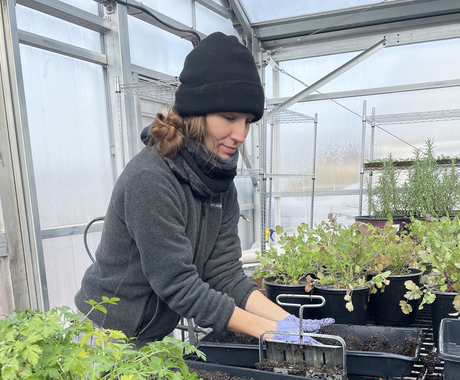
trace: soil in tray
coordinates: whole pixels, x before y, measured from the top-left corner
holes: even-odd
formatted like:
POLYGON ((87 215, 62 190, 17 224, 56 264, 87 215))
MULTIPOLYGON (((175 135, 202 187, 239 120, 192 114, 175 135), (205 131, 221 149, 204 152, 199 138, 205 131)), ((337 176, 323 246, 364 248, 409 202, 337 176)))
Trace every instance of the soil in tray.
POLYGON ((193 372, 197 374, 198 378, 200 378, 204 380, 250 380, 250 378, 244 377, 231 376, 231 375, 225 372, 219 371, 210 371, 199 369, 189 368, 190 372, 193 372))
POLYGON ((256 338, 245 334, 239 333, 228 333, 221 337, 217 340, 217 336, 216 339, 216 343, 229 343, 233 344, 254 345, 258 345, 260 340, 256 338))
POLYGON ((255 364, 257 369, 272 372, 286 372, 287 374, 315 379, 338 380, 343 380, 343 369, 339 367, 329 366, 308 365, 304 363, 290 363, 271 360, 264 360, 255 364))
MULTIPOLYGON (((367 351, 389 353, 412 357, 415 353, 417 346, 420 342, 416 337, 405 337, 403 345, 393 344, 386 338, 381 338, 374 336, 369 336, 362 342, 356 335, 342 334, 338 332, 331 325, 320 329, 319 333, 338 336, 344 339, 346 343, 347 350, 354 351, 367 351)), ((337 341, 335 340, 324 338, 316 338, 320 343, 331 345, 338 345, 337 341)))

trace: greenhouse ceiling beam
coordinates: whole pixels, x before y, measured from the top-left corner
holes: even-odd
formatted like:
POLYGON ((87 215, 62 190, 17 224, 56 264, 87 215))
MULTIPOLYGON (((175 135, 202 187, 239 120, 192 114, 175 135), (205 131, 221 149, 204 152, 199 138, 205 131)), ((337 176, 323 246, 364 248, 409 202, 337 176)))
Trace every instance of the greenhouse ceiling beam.
POLYGON ((142 21, 159 28, 179 37, 192 42, 195 38, 189 31, 198 33, 201 39, 205 39, 206 34, 198 31, 185 24, 181 23, 176 20, 161 13, 141 3, 134 0, 126 1, 133 5, 132 7, 127 7, 127 11, 128 15, 136 18, 142 21), (144 8, 151 13, 162 22, 157 20, 146 13, 139 10, 138 7, 144 8), (174 29, 167 26, 165 24, 171 25, 174 29))
POLYGON ((268 51, 277 62, 351 52, 361 51, 378 38, 386 37, 388 43, 388 47, 435 41, 456 38, 460 38, 460 14, 450 15, 426 18, 421 20, 413 20, 369 27, 358 28, 337 32, 333 32, 308 36, 296 42, 297 38, 273 41, 263 43, 263 47, 268 51))
POLYGON ((252 29, 251 24, 239 0, 228 0, 228 1, 230 5, 231 9, 235 15, 236 18, 241 26, 243 30, 244 34, 248 39, 250 42, 252 39, 252 29))
POLYGON ((319 34, 327 33, 333 31, 346 30, 368 26, 393 23, 394 22, 418 19, 430 18, 430 17, 460 13, 460 2, 457 0, 421 0, 416 2, 395 2, 377 5, 373 7, 367 8, 365 12, 361 11, 364 7, 330 13, 299 18, 292 18, 264 23, 259 23, 251 25, 257 30, 258 38, 263 42, 285 38, 305 36, 312 33, 319 34))
POLYGON ((372 55, 379 51, 386 46, 386 41, 387 40, 383 39, 360 54, 327 75, 292 97, 280 104, 280 108, 288 108, 294 104, 302 100, 306 96, 310 94, 331 81, 358 64, 372 55))
POLYGON ((19 42, 22 44, 38 48, 70 57, 75 58, 92 63, 103 65, 107 65, 108 60, 106 55, 59 41, 41 36, 28 32, 22 30, 18 30, 18 34, 19 42))
POLYGON ((81 9, 58 0, 16 0, 16 3, 35 10, 66 21, 103 34, 111 28, 111 21, 98 16, 94 14, 81 9))
MULTIPOLYGON (((453 80, 449 80, 429 82, 413 84, 393 86, 382 87, 367 89, 329 93, 308 95, 299 102, 305 102, 318 101, 330 99, 334 99, 369 96, 413 91, 429 90, 447 88, 460 86, 460 79, 453 80)), ((283 97, 281 98, 277 98, 267 99, 267 105, 278 105, 288 100, 288 97, 283 97)))
POLYGON ((215 1, 211 0, 195 0, 195 2, 212 11, 222 17, 228 19, 232 19, 233 15, 228 9, 216 3, 215 1))

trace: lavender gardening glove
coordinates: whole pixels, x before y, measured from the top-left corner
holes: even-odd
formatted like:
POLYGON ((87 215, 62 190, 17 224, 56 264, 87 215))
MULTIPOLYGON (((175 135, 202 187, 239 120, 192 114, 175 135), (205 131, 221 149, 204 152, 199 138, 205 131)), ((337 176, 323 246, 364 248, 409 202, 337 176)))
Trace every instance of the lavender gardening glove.
MULTIPOLYGON (((289 342, 300 342, 300 333, 299 335, 300 327, 300 320, 293 315, 289 315, 289 316, 285 318, 277 323, 277 333, 274 335, 273 340, 277 340, 289 342), (289 332, 297 334, 293 335, 282 334, 282 332, 289 332)), ((329 326, 335 322, 333 318, 326 318, 318 320, 314 319, 309 319, 303 320, 303 332, 318 333, 321 327, 325 326, 329 326)), ((303 336, 303 343, 317 344, 321 344, 311 337, 307 336, 303 336)))

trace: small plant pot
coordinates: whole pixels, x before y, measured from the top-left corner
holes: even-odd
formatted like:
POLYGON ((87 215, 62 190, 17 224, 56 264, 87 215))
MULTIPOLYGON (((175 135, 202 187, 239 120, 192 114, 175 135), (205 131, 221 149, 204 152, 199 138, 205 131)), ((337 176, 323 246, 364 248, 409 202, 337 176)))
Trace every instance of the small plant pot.
POLYGON ((443 376, 444 380, 460 380, 460 319, 445 318, 441 320, 439 331, 439 356, 444 362, 443 376))
MULTIPOLYGON (((312 295, 312 291, 307 293, 305 290, 305 284, 293 285, 277 284, 275 283, 276 277, 269 277, 264 279, 264 282, 266 291, 266 295, 272 302, 277 303, 276 298, 279 296, 280 301, 289 303, 312 306, 312 308, 308 307, 303 309, 303 319, 313 319, 317 318, 318 312, 318 308, 313 307, 322 301, 302 297, 296 298, 292 298, 282 297, 282 295, 312 295)), ((289 313, 299 317, 299 307, 279 305, 289 313)))
POLYGON ((412 308, 412 312, 408 314, 404 314, 399 304, 400 300, 405 300, 404 295, 407 291, 404 282, 411 279, 416 285, 419 285, 422 271, 418 269, 411 269, 411 273, 403 275, 390 275, 387 279, 391 282, 385 287, 383 292, 379 288, 376 294, 370 294, 369 307, 372 307, 375 324, 379 325, 399 327, 408 327, 415 319, 418 307, 418 300, 412 300, 408 302, 412 308))
POLYGON ((345 306, 347 301, 344 298, 346 294, 346 289, 333 289, 335 288, 319 285, 315 285, 314 294, 323 296, 325 298, 326 302, 324 306, 318 309, 318 318, 334 318, 336 323, 340 324, 363 325, 367 324, 367 311, 369 292, 369 287, 363 287, 355 288, 351 294, 353 307, 353 311, 350 312, 345 306))
MULTIPOLYGON (((383 228, 388 221, 388 218, 377 218, 370 216, 355 216, 355 221, 365 223, 369 223, 378 228, 383 228)), ((406 215, 393 215, 393 225, 398 226, 399 232, 401 232, 406 229, 408 224, 410 224, 410 217, 406 215)))
POLYGON ((435 300, 432 305, 432 315, 433 335, 433 339, 435 344, 438 348, 439 327, 442 319, 452 317, 448 314, 457 312, 456 311, 452 303, 455 296, 459 294, 455 292, 450 292, 432 291, 436 296, 435 300))

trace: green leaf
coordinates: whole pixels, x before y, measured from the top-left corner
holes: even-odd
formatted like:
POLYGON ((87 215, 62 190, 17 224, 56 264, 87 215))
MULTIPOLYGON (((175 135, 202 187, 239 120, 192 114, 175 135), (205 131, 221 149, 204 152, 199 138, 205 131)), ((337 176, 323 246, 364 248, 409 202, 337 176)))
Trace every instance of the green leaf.
POLYGON ((29 362, 33 365, 36 365, 38 361, 40 355, 42 351, 41 347, 37 345, 27 345, 29 346, 25 347, 22 353, 25 360, 29 362))
POLYGON ((400 306, 403 313, 406 314, 410 314, 412 311, 412 306, 405 301, 401 300, 399 303, 400 306))

